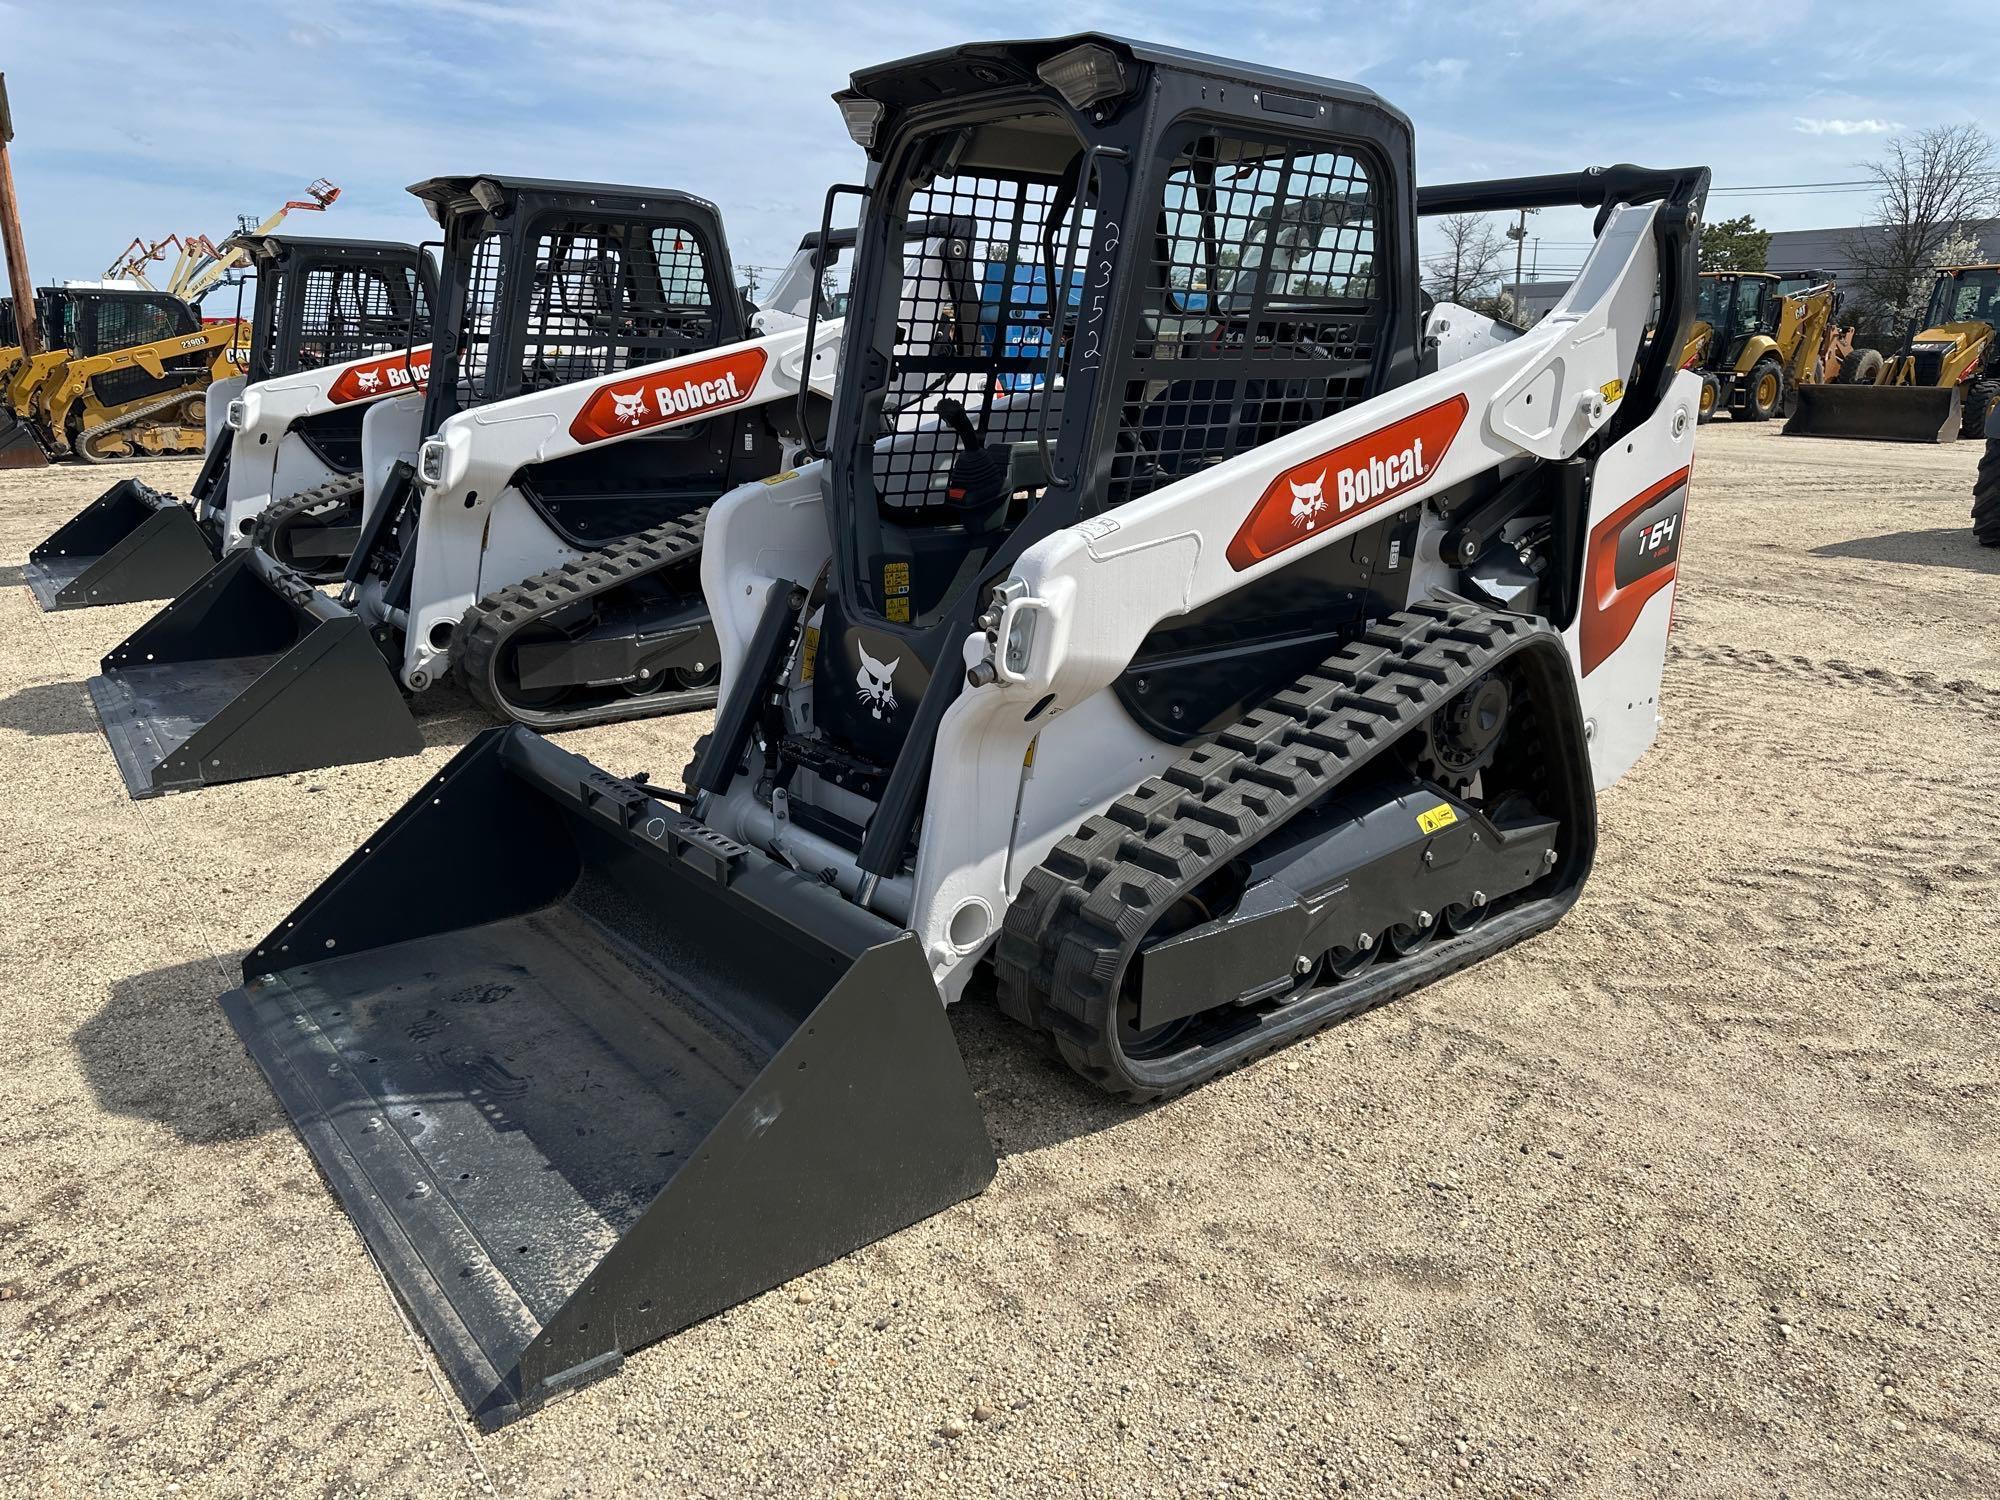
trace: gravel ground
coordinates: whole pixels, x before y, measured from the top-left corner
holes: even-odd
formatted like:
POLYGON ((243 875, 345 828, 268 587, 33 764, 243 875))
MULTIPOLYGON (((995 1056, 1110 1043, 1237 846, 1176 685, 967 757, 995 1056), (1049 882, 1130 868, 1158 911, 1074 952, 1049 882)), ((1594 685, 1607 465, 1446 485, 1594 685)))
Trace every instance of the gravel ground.
MULTIPOLYGON (((2000 555, 1975 548, 1966 521, 1975 451, 1806 441, 1718 422, 1703 439, 1659 748, 1602 802, 1603 851, 1580 906, 1550 935, 1166 1106, 1134 1110, 1089 1093, 976 1001, 953 1017, 1003 1163, 986 1195, 637 1355, 619 1376, 490 1437, 474 1434, 215 1005, 246 945, 271 927, 481 722, 461 701, 430 706, 421 758, 129 803, 81 687, 99 655, 150 614, 149 606, 41 616, 9 566, 0 574, 0 1046, 0 1492, 11 1495, 1238 1494, 1901 1497, 2000 1494, 1996 1102, 2000 868, 2000 555)), ((101 471, 0 475, 0 558, 15 560, 106 482, 101 471)), ((701 722, 678 721, 565 736, 613 770, 675 772, 701 722)), ((185 485, 193 465, 155 465, 155 483, 185 485)))

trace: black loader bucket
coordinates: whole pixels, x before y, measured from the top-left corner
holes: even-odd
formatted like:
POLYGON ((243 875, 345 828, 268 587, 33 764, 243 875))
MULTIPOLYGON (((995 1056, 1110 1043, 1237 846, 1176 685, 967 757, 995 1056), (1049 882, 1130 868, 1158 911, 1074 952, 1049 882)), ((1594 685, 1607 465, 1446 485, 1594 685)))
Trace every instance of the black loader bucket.
POLYGON ((1783 433, 1828 437, 1933 443, 1957 440, 1963 416, 1958 387, 1877 386, 1831 383, 1798 386, 1796 409, 1784 426, 1783 433))
POLYGON ((475 739, 244 961, 245 984, 220 1002, 372 1252, 480 1425, 492 1428, 620 1367, 623 1355, 979 1193, 996 1169, 983 1121, 917 938, 515 725, 475 739))
POLYGON ((46 452, 32 429, 12 416, 0 416, 0 470, 13 470, 47 467, 49 460, 46 452))
POLYGON ((421 736, 390 671, 359 617, 255 549, 244 549, 216 564, 109 655, 87 685, 128 790, 135 799, 213 784, 417 753, 421 736))
POLYGON ((134 478, 118 481, 30 553, 24 575, 38 604, 46 611, 174 598, 215 565, 215 550, 188 506, 134 478))

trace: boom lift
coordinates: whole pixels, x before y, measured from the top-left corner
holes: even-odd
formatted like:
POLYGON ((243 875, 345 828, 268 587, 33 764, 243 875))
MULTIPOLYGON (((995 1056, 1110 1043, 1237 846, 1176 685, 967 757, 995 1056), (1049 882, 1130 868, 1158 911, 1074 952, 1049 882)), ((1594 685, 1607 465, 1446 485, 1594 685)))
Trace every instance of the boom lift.
POLYGON ((472 742, 249 956, 224 1008, 478 1421, 492 1426, 615 1370, 625 1353, 982 1190, 995 1165, 944 1011, 985 970, 1003 1008, 1096 1085, 1131 1100, 1174 1094, 1543 931, 1574 903, 1596 851, 1595 791, 1626 773, 1654 739, 1700 386, 1676 366, 1695 307, 1695 241, 1708 171, 1627 168, 1416 191, 1410 123, 1367 88, 1086 34, 955 48, 857 72, 838 104, 869 165, 860 231, 826 456, 714 504, 701 563, 727 690, 684 792, 611 775, 516 725, 472 742), (1522 334, 1419 293, 1416 215, 1573 204, 1598 211, 1584 271, 1548 317, 1522 334), (968 219, 976 259, 1043 270, 1002 280, 1000 315, 914 337, 906 308, 950 302, 935 258, 902 253, 915 222, 968 219), (1046 338, 1007 337, 1038 306, 1046 338))
POLYGON ((427 339, 436 275, 430 254, 404 244, 254 233, 228 241, 222 254, 254 266, 256 291, 245 349, 246 370, 214 382, 205 393, 205 462, 193 485, 191 506, 136 479, 120 480, 29 553, 26 576, 43 609, 64 609, 172 598, 197 581, 226 552, 249 544, 256 519, 274 498, 308 492, 325 500, 359 494, 360 425, 368 403, 358 400, 308 412, 292 428, 257 433, 244 445, 228 422, 250 388, 284 390, 300 379, 312 389, 318 372, 409 348, 412 338, 427 339))
POLYGON ((105 658, 89 689, 133 796, 415 752, 421 740, 405 699, 456 670, 476 698, 502 714, 541 724, 579 724, 711 705, 718 657, 698 585, 701 518, 714 495, 746 478, 783 469, 793 420, 812 420, 803 395, 804 323, 759 336, 735 287, 717 210, 704 200, 671 190, 483 176, 436 178, 413 187, 445 231, 437 339, 427 358, 401 351, 256 387, 231 404, 235 455, 346 401, 373 400, 361 426, 362 495, 304 492, 268 509, 263 477, 232 458, 220 534, 232 538, 261 510, 258 545, 230 553, 105 658), (345 564, 339 599, 319 591, 305 565, 332 556, 345 564))

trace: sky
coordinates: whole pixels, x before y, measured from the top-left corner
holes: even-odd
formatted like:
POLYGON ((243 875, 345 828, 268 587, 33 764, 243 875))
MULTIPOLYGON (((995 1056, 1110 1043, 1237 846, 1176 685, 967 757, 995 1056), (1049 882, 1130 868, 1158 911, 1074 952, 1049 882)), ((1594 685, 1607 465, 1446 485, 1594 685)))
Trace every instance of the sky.
MULTIPOLYGON (((1847 179, 1897 131, 1970 119, 2000 131, 1991 67, 2000 24, 1991 0, 1933 0, 1893 12, 1878 0, 1510 0, 1503 4, 1400 0, 1313 4, 1298 0, 978 5, 932 0, 921 10, 843 0, 813 4, 644 0, 319 0, 199 9, 135 0, 0 0, 0 55, 15 119, 14 167, 35 280, 97 277, 132 238, 201 232, 219 240, 244 214, 260 218, 322 176, 343 190, 326 214, 293 214, 293 231, 418 241, 436 232, 405 186, 428 175, 497 172, 679 187, 719 203, 738 264, 780 265, 819 216, 827 185, 857 179, 863 164, 829 99, 851 69, 963 41, 1098 29, 1369 85, 1414 120, 1420 183, 1562 171, 1616 161, 1710 165, 1719 188, 1847 179), (81 66, 83 28, 106 47, 106 59, 81 66)), ((1753 212, 1763 228, 1816 228, 1864 221, 1868 193, 1719 194, 1710 199, 1710 218, 1753 212)), ((1574 268, 1589 236, 1586 214, 1550 210, 1530 220, 1528 253, 1546 276, 1574 268)))

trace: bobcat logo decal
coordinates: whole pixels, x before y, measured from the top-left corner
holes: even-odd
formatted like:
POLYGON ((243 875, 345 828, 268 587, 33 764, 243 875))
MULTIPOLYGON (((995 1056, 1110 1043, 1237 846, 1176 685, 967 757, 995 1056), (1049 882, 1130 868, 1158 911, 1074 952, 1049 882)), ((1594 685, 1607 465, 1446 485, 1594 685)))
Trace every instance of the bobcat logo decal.
POLYGON ((898 705, 893 689, 893 676, 901 658, 884 663, 870 656, 864 647, 859 647, 861 666, 856 678, 857 686, 856 697, 870 708, 871 716, 878 721, 887 720, 893 715, 898 705))
POLYGON ((628 394, 614 394, 614 414, 616 419, 629 425, 636 426, 644 417, 645 391, 636 391, 628 394))
POLYGON ((1315 528, 1317 518, 1325 509, 1323 490, 1327 471, 1322 470, 1316 479, 1308 485, 1288 481, 1292 496, 1290 514, 1294 526, 1310 531, 1315 528))
POLYGON ((361 393, 373 393, 379 389, 380 381, 380 373, 375 371, 358 371, 356 375, 356 385, 361 393))

